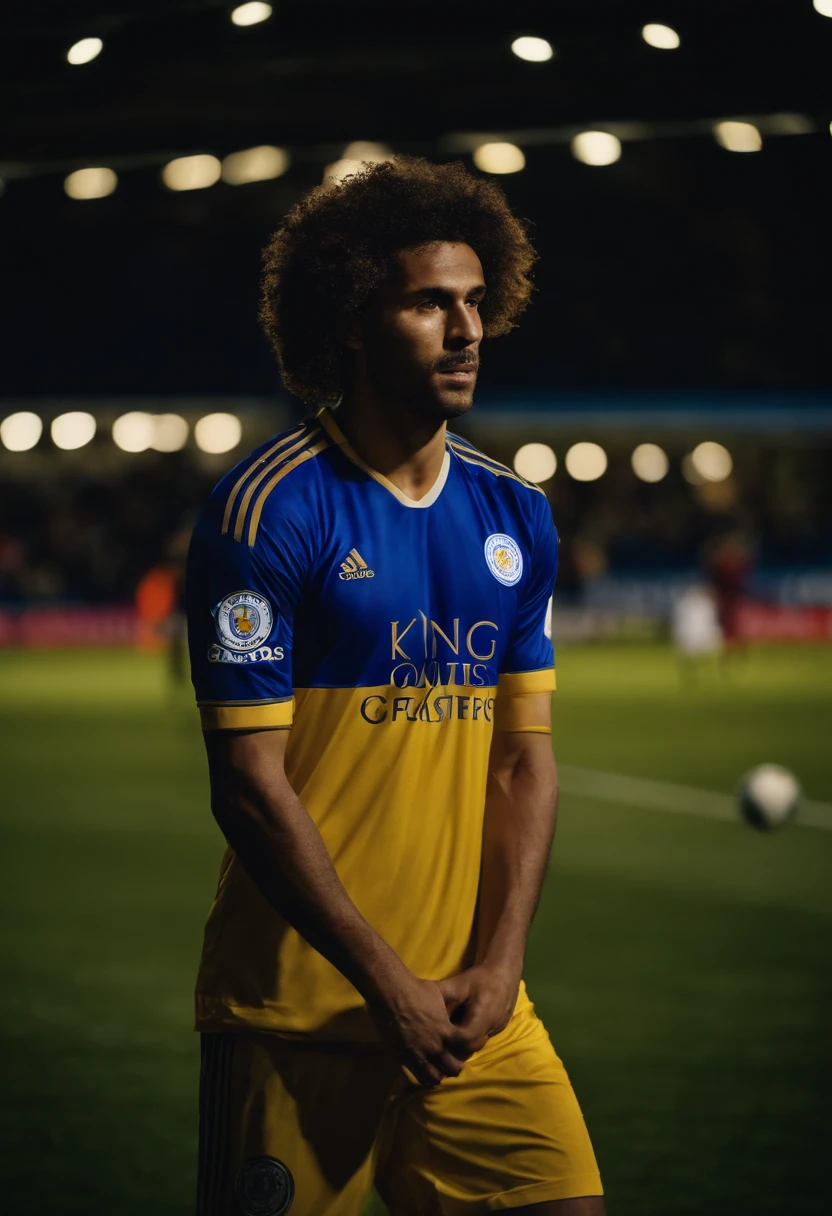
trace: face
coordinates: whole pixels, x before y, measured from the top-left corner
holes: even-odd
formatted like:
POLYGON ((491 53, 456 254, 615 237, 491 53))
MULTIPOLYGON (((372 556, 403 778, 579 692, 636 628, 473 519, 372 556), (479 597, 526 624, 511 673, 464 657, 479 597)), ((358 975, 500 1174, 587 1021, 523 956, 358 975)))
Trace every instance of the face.
POLYGON ((474 250, 467 244, 440 242, 398 254, 395 271, 363 321, 357 345, 366 376, 376 393, 393 406, 403 407, 420 420, 441 422, 461 415, 471 408, 478 369, 482 326, 479 309, 485 290, 482 266, 474 250))

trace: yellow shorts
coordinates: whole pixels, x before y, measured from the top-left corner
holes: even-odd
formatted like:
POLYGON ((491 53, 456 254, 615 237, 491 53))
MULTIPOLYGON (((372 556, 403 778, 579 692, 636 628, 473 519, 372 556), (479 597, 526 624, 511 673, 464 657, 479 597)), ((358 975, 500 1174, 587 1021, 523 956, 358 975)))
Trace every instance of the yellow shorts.
POLYGON ((530 1002, 519 1006, 507 1028, 467 1062, 462 1074, 431 1090, 414 1086, 395 1062, 381 1050, 299 1043, 273 1035, 224 1033, 203 1034, 200 1088, 200 1142, 197 1216, 281 1216, 291 1210, 291 1216, 358 1216, 373 1182, 395 1216, 470 1216, 551 1200, 602 1194, 599 1172, 581 1112, 566 1072, 530 1002))

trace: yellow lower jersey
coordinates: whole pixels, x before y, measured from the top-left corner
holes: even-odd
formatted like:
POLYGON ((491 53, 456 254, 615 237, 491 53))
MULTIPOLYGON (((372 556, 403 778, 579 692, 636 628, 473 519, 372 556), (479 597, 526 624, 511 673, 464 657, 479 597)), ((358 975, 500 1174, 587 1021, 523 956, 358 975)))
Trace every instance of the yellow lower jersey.
POLYGON ((513 1209, 540 1202, 602 1194, 600 1176, 584 1121, 568 1076, 529 1000, 520 1000, 510 1024, 467 1062, 461 1075, 433 1089, 417 1088, 383 1049, 327 1046, 260 1033, 208 1033, 202 1039, 198 1216, 303 1216, 359 1216, 370 1186, 375 1185, 394 1216, 464 1216, 513 1209))

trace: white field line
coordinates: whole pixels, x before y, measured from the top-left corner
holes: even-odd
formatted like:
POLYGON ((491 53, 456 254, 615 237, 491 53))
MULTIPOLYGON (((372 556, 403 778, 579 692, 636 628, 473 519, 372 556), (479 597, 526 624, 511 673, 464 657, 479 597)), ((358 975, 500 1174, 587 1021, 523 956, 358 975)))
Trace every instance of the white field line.
MULTIPOLYGON (((737 819, 736 801, 732 795, 666 782, 559 764, 560 788, 564 793, 665 811, 685 813, 725 821, 737 819)), ((799 825, 832 832, 832 803, 804 800, 799 807, 795 822, 799 825)))

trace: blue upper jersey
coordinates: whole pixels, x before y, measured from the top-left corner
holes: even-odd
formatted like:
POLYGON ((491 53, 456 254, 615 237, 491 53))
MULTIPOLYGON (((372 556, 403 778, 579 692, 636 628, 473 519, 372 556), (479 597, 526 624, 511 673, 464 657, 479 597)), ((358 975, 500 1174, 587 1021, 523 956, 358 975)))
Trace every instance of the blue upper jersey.
POLYGON ((198 524, 188 560, 188 611, 193 679, 202 710, 245 708, 244 714, 202 713, 206 728, 259 720, 265 725, 291 722, 291 700, 297 688, 421 687, 497 687, 499 674, 532 672, 553 668, 553 652, 546 621, 557 570, 557 538, 544 493, 457 436, 448 434, 444 466, 433 489, 417 503, 363 463, 343 437, 331 413, 327 411, 266 443, 219 482, 198 524))
MULTIPOLYGON (((554 662, 547 617, 557 570, 557 540, 547 499, 540 490, 456 436, 448 435, 442 471, 431 491, 416 503, 361 460, 342 435, 329 410, 264 444, 218 483, 197 526, 188 560, 188 616, 193 678, 205 730, 290 727, 285 773, 321 832, 341 880, 363 915, 418 975, 437 979, 459 969, 472 931, 476 902, 489 747, 494 729, 543 730, 535 695, 554 689, 554 662)), ((197 995, 198 1023, 201 1029, 260 1028, 282 1033, 365 1039, 374 1037, 356 990, 270 908, 230 852, 208 924, 197 995)))

